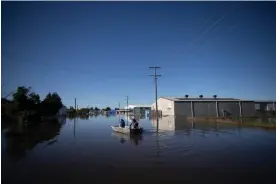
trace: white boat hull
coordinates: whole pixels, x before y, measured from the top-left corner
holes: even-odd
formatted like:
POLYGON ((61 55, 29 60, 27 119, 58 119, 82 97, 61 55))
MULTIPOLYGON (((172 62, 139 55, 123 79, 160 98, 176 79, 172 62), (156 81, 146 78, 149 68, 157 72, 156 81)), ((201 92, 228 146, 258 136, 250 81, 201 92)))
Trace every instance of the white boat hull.
POLYGON ((114 131, 116 132, 129 134, 130 133, 135 134, 139 134, 143 132, 143 129, 142 128, 138 129, 130 129, 130 128, 129 126, 125 126, 123 129, 123 127, 115 126, 111 126, 114 131))
POLYGON ((129 126, 125 126, 123 129, 123 127, 115 126, 111 126, 112 128, 115 132, 126 133, 130 133, 130 127, 129 126))

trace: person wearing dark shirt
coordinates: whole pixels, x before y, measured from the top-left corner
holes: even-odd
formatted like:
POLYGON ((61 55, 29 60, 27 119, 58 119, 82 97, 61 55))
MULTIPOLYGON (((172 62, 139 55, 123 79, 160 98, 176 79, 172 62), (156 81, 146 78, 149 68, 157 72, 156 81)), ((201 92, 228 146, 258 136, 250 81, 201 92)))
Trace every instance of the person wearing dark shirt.
POLYGON ((122 118, 120 122, 120 127, 124 128, 125 126, 125 122, 122 118))
POLYGON ((139 129, 139 124, 136 119, 133 118, 131 123, 130 126, 133 126, 133 129, 139 129))

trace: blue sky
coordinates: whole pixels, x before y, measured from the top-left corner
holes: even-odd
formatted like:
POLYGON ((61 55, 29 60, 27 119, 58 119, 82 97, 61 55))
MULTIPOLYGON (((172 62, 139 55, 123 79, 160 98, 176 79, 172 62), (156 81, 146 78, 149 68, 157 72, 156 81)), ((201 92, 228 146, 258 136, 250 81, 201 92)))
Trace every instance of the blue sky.
POLYGON ((42 100, 48 92, 57 92, 62 98, 64 104, 68 106, 73 105, 75 96, 79 107, 87 106, 100 107, 110 106, 114 108, 120 102, 122 106, 126 104, 125 98, 128 94, 130 104, 151 104, 154 100, 154 87, 153 78, 147 76, 153 72, 148 67, 154 65, 162 67, 157 73, 164 75, 158 80, 159 96, 183 96, 187 94, 194 96, 200 95, 209 96, 216 94, 221 97, 232 97, 246 99, 276 99, 276 61, 276 21, 275 2, 2 2, 2 8, 2 94, 8 93, 20 85, 31 86, 35 92, 40 93, 42 100))

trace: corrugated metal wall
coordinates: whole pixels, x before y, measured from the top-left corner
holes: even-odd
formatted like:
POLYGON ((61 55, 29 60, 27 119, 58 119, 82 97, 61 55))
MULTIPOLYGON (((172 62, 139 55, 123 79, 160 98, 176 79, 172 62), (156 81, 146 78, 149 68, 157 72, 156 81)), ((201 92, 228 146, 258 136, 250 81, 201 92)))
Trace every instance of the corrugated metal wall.
POLYGON ((145 115, 145 111, 148 110, 149 110, 150 112, 151 108, 143 107, 135 107, 134 110, 134 114, 136 114, 145 115))
POLYGON ((198 101, 194 101, 193 103, 194 109, 194 116, 197 117, 216 117, 216 103, 215 101, 211 102, 198 101))
POLYGON ((184 102, 186 101, 182 102, 184 101, 180 101, 178 102, 174 102, 174 115, 178 115, 190 117, 192 116, 191 109, 191 103, 190 101, 184 102))
MULTIPOLYGON (((211 101, 205 102, 207 101, 193 101, 194 113, 194 117, 215 117, 217 116, 216 105, 216 101, 211 101)), ((224 115, 224 110, 226 114, 226 116, 239 117, 240 115, 240 109, 239 102, 237 101, 229 101, 231 102, 223 101, 218 101, 218 107, 219 117, 223 117, 224 115)), ((180 101, 174 103, 174 114, 177 116, 183 116, 192 117, 191 106, 191 101, 180 101)), ((253 102, 241 102, 242 106, 242 115, 247 117, 254 116, 256 112, 255 107, 255 103, 253 102)))
POLYGON ((223 117, 223 111, 225 111, 229 113, 231 115, 229 116, 235 117, 239 117, 240 115, 240 111, 239 102, 232 101, 234 102, 218 102, 218 106, 219 114, 220 117, 223 117))
POLYGON ((267 104, 269 103, 260 102, 262 103, 258 103, 256 104, 260 104, 260 111, 262 112, 266 111, 267 107, 267 104))
POLYGON ((269 108, 269 110, 272 109, 273 111, 274 107, 274 106, 273 102, 255 102, 255 104, 259 104, 260 106, 260 110, 259 111, 263 112, 268 110, 269 108))
MULTIPOLYGON (((194 117, 217 117, 216 102, 217 101, 193 101, 194 117)), ((239 101, 218 101, 218 111, 219 117, 223 117, 224 115, 234 117, 239 117, 240 115, 240 108, 239 101)), ((192 117, 191 106, 191 101, 175 101, 174 104, 174 115, 177 116, 181 116, 192 117)), ((256 110, 255 105, 256 103, 252 101, 241 101, 242 109, 242 116, 246 117, 250 117, 256 115, 256 110)), ((260 103, 260 107, 262 110, 265 109, 268 103, 260 103)))
POLYGON ((241 103, 242 105, 242 114, 244 117, 248 117, 253 116, 256 114, 255 103, 256 102, 243 102, 241 103))

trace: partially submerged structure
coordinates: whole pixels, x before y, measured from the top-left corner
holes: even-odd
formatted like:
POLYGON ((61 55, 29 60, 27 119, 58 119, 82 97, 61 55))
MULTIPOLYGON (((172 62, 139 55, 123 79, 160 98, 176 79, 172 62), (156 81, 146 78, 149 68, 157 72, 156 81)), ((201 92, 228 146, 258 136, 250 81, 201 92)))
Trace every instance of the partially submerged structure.
MULTIPOLYGON (((189 98, 187 94, 185 97, 162 97, 157 100, 158 104, 158 110, 161 111, 163 116, 170 115, 178 115, 190 117, 229 117, 227 116, 234 117, 251 117, 255 115, 258 108, 265 111, 266 109, 275 110, 275 101, 263 101, 243 100, 231 98, 217 98, 214 94, 214 98, 205 98, 201 95, 197 98, 189 98)), ((151 107, 152 111, 156 110, 154 102, 151 107)))
POLYGON ((151 105, 129 105, 127 106, 123 109, 121 109, 117 110, 117 113, 124 114, 128 113, 132 115, 145 115, 149 113, 150 113, 151 109, 151 105))

